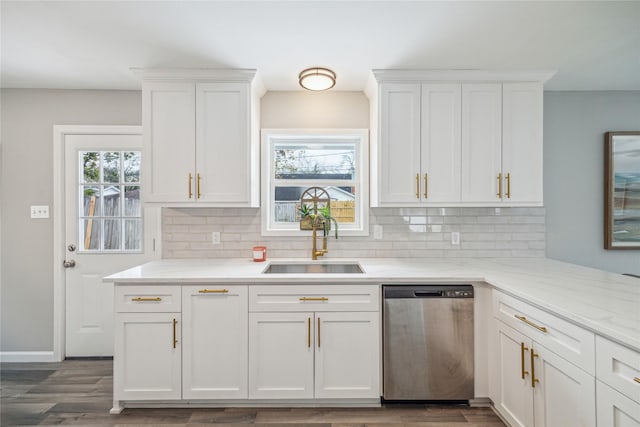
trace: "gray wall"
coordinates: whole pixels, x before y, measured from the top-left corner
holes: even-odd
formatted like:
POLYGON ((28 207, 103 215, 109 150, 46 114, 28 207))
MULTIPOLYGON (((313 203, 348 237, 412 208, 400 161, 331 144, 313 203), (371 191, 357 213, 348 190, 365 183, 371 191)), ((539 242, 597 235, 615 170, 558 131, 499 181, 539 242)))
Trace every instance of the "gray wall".
POLYGON ((53 344, 53 219, 33 220, 29 218, 29 205, 48 205, 52 208, 53 198, 52 178, 53 174, 53 126, 70 124, 113 125, 141 125, 141 93, 137 91, 100 91, 14 90, 9 89, 1 91, 1 137, 2 141, 1 200, 1 252, 0 351, 52 351, 53 344))
POLYGON ((640 130, 640 91, 632 92, 545 92, 544 99, 544 200, 546 209, 547 257, 615 272, 624 272, 640 274, 640 250, 604 250, 603 232, 604 166, 604 133, 608 131, 640 130))

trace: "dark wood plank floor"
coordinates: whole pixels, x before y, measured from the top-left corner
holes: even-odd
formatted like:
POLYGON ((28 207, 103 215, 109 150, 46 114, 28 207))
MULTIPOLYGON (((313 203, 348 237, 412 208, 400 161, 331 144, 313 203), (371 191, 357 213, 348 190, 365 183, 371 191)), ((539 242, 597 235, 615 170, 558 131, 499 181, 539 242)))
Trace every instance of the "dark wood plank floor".
POLYGON ((250 408, 125 409, 120 415, 109 415, 112 404, 112 360, 71 360, 60 363, 30 363, 26 364, 4 363, 0 365, 0 426, 45 425, 122 426, 131 427, 141 425, 182 426, 215 425, 219 427, 230 425, 237 427, 297 427, 503 427, 504 423, 488 408, 470 408, 462 406, 427 406, 368 408, 250 408))

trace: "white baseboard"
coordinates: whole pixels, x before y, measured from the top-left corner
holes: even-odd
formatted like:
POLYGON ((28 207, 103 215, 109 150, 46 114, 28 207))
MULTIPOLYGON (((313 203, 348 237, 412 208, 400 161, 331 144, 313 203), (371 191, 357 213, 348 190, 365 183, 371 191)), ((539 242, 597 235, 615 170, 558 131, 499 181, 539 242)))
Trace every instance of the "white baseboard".
POLYGON ((19 363, 24 362, 57 362, 53 351, 28 351, 24 352, 0 352, 0 361, 3 362, 19 363))

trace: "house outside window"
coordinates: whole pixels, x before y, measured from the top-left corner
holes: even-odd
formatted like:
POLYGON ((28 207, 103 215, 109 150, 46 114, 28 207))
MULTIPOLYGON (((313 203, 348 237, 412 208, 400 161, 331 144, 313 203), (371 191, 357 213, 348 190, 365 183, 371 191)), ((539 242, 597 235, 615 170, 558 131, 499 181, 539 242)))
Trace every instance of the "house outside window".
POLYGON ((309 187, 320 187, 326 190, 330 198, 331 216, 337 221, 340 235, 368 235, 368 131, 359 129, 321 130, 280 130, 264 129, 262 135, 262 234, 288 236, 310 234, 300 230, 300 196, 309 187))

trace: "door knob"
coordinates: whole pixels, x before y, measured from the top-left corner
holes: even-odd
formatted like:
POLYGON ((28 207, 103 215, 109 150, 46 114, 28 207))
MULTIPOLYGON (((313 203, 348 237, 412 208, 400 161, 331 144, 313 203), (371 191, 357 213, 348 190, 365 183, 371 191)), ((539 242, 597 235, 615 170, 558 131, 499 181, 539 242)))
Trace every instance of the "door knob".
POLYGON ((64 268, 72 268, 76 266, 76 261, 72 259, 73 260, 64 260, 63 265, 64 268))

